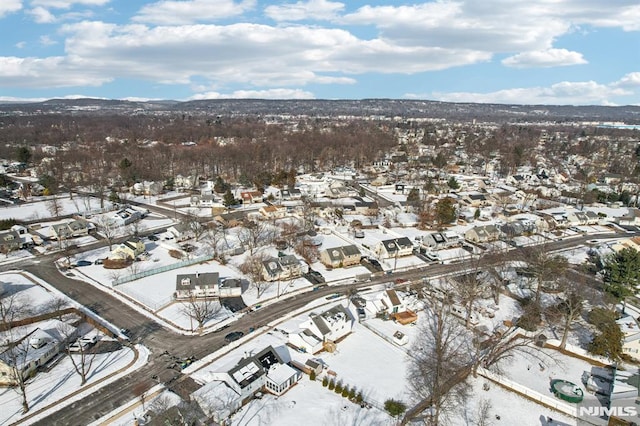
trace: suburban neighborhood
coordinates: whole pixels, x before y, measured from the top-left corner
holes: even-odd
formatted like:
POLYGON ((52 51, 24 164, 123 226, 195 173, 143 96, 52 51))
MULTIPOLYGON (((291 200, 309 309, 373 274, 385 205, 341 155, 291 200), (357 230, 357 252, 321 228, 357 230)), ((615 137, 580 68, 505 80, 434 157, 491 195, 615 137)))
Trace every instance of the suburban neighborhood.
MULTIPOLYGON (((134 143, 114 129, 95 141, 17 142, 4 152, 0 217, 0 334, 0 380, 3 424, 66 424, 69 415, 84 416, 80 423, 100 425, 207 424, 308 424, 576 425, 636 424, 640 368, 640 206, 640 130, 588 120, 475 120, 390 116, 309 116, 288 114, 246 115, 241 117, 256 121, 241 134, 237 117, 220 115, 216 136, 162 141, 141 135, 134 143), (308 140, 311 159, 278 141, 308 140), (94 392, 109 392, 108 403, 94 400, 94 392), (369 141, 351 140, 353 128, 369 141), (101 174, 92 169, 101 155, 101 174)), ((21 111, 17 107, 2 118, 37 120, 50 114, 21 111)), ((139 113, 139 120, 175 120, 174 111, 139 113)), ((207 114, 193 110, 193 129, 212 119, 207 114)))

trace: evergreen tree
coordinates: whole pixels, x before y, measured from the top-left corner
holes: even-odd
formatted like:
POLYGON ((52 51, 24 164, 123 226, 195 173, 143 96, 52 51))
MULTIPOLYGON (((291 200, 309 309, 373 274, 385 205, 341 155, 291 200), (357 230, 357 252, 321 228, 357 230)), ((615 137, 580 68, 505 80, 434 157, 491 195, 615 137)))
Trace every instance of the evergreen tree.
POLYGON ((225 207, 230 207, 236 204, 236 200, 232 193, 231 193, 230 189, 227 189, 224 195, 223 202, 223 203, 225 207))
POLYGON ((452 223, 456 218, 456 208, 454 200, 449 197, 445 197, 447 198, 440 199, 436 207, 436 218, 437 222, 441 225, 452 223))
POLYGON ((613 296, 619 302, 623 302, 623 314, 626 306, 626 298, 635 294, 638 292, 640 281, 640 252, 631 247, 627 247, 613 255, 605 261, 603 278, 605 285, 605 291, 613 296))

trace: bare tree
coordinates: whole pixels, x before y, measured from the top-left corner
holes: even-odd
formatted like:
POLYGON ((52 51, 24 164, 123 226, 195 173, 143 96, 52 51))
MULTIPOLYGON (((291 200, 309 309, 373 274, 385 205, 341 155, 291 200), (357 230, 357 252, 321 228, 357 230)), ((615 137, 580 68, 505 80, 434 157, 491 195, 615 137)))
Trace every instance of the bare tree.
POLYGON ((270 285, 270 282, 265 281, 263 274, 263 262, 267 259, 266 255, 259 254, 250 256, 239 266, 241 272, 249 277, 257 291, 257 297, 259 298, 270 285))
POLYGON ((535 281, 536 287, 534 291, 534 301, 538 306, 540 303, 540 299, 543 288, 545 286, 555 289, 559 280, 562 278, 568 268, 568 261, 564 256, 551 253, 545 245, 532 246, 525 247, 520 250, 521 259, 527 263, 529 271, 533 276, 535 281))
POLYGON ((475 306, 478 300, 481 299, 486 290, 489 280, 488 275, 481 267, 482 262, 481 257, 472 260, 472 264, 465 274, 449 279, 449 287, 465 309, 466 310, 465 319, 465 325, 468 329, 471 324, 471 317, 475 306))
POLYGON ((68 300, 65 298, 60 296, 56 296, 46 302, 42 307, 42 311, 47 313, 51 312, 52 313, 57 313, 57 319, 62 321, 62 311, 69 306, 68 300))
POLYGON ((28 364, 29 354, 31 347, 29 343, 29 336, 19 335, 15 328, 12 328, 16 320, 29 316, 32 311, 29 299, 5 290, 0 296, 0 328, 7 331, 7 339, 2 352, 4 360, 10 368, 9 374, 11 382, 15 383, 15 388, 22 398, 22 413, 29 411, 29 406, 27 396, 27 381, 29 376, 25 374, 25 368, 28 364))
POLYGON ((183 214, 181 221, 193 234, 196 241, 198 241, 207 230, 206 226, 202 223, 201 219, 198 215, 196 210, 190 208, 187 212, 183 214))
POLYGON ((301 237, 300 236, 303 230, 302 226, 298 222, 294 221, 284 221, 280 223, 280 238, 286 242, 289 247, 294 247, 301 237))
POLYGON ((582 283, 578 283, 564 279, 560 284, 563 294, 560 300, 554 305, 549 307, 545 313, 545 317, 551 322, 559 325, 562 330, 562 334, 560 347, 565 350, 568 336, 572 326, 580 319, 585 306, 585 302, 589 296, 588 291, 589 287, 582 283))
POLYGON ((503 333, 493 333, 485 340, 474 338, 471 331, 463 327, 449 312, 446 304, 432 301, 425 310, 427 321, 421 328, 418 336, 415 341, 408 369, 408 381, 415 397, 414 406, 407 410, 400 424, 405 425, 411 420, 428 413, 425 419, 428 424, 435 425, 446 423, 447 416, 463 403, 468 395, 468 387, 464 384, 471 374, 475 376, 480 366, 500 373, 502 363, 511 359, 517 352, 523 352, 539 359, 546 356, 532 344, 533 338, 521 335, 516 328, 512 328, 503 333))
POLYGON ((426 322, 420 326, 419 337, 415 340, 412 357, 409 362, 408 375, 408 383, 417 400, 415 405, 406 412, 401 424, 405 424, 428 409, 430 425, 441 425, 457 407, 463 405, 468 396, 468 386, 464 383, 472 371, 475 360, 473 356, 476 352, 472 345, 473 338, 471 332, 462 326, 450 313, 447 305, 436 301, 427 305, 425 309, 426 322))
POLYGON ((223 225, 216 222, 210 222, 206 227, 206 229, 202 237, 202 241, 208 249, 208 251, 214 258, 219 260, 221 263, 225 263, 224 253, 220 253, 221 249, 228 248, 229 244, 227 238, 227 230, 223 225))
POLYGON ((70 359, 76 373, 80 376, 81 380, 80 386, 84 386, 86 384, 88 376, 91 370, 93 362, 96 356, 95 351, 90 347, 91 343, 87 341, 82 341, 81 339, 75 340, 76 334, 76 330, 68 326, 61 325, 58 329, 58 331, 63 338, 64 345, 66 354, 70 359))
POLYGON ((319 252, 317 247, 307 240, 303 240, 298 242, 294 248, 296 253, 302 257, 308 264, 311 264, 318 260, 319 256, 319 252))
POLYGON ((193 321, 197 322, 198 329, 202 329, 206 322, 216 317, 217 314, 222 310, 222 306, 217 298, 207 297, 199 298, 192 294, 187 300, 183 301, 182 312, 186 315, 193 321))
POLYGON ((271 242, 273 238, 273 234, 270 225, 265 222, 257 221, 245 221, 243 228, 238 234, 238 238, 243 245, 248 248, 252 257, 256 249, 263 245, 271 242))
POLYGON ((95 223, 97 227, 99 232, 107 243, 111 252, 114 240, 117 236, 119 232, 119 228, 116 223, 112 218, 105 215, 101 215, 95 219, 95 223))
POLYGON ((9 378, 15 387, 14 390, 21 396, 22 402, 22 413, 28 412, 30 408, 27 396, 27 382, 29 378, 28 371, 28 366, 30 358, 30 352, 32 348, 29 342, 29 335, 23 336, 18 336, 9 329, 9 335, 8 342, 3 353, 2 353, 4 360, 9 367, 9 378))
POLYGON ((49 212, 53 217, 58 217, 61 215, 62 211, 62 204, 60 200, 57 195, 53 195, 52 197, 47 200, 46 205, 49 212))

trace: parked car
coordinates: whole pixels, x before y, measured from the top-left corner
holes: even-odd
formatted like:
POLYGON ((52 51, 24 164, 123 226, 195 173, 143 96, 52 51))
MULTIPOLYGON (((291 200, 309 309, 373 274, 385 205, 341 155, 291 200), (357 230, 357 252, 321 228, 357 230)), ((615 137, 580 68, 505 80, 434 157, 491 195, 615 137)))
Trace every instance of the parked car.
POLYGON ((85 260, 79 260, 74 263, 74 266, 78 267, 89 266, 93 264, 92 262, 85 260))
POLYGON ((160 238, 156 235, 152 235, 148 236, 148 238, 150 241, 158 241, 159 239, 160 238))
POLYGON ((226 335, 225 336, 225 341, 228 343, 238 340, 245 335, 244 334, 244 333, 240 331, 233 331, 235 332, 231 332, 226 335))

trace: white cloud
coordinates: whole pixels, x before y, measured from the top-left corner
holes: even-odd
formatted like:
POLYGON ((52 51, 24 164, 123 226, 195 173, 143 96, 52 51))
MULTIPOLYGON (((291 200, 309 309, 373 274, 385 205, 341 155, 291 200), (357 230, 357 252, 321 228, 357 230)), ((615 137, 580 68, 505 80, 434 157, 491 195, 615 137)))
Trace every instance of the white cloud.
POLYGON ((265 14, 272 19, 279 21, 297 21, 309 19, 318 20, 328 20, 335 19, 338 13, 344 10, 344 4, 339 2, 334 2, 326 0, 310 0, 308 1, 299 1, 296 3, 292 3, 280 5, 272 5, 265 8, 265 14))
POLYGON ((467 102, 513 104, 526 104, 583 105, 595 104, 602 105, 611 105, 615 103, 611 99, 631 95, 635 92, 617 87, 617 82, 609 84, 600 84, 593 81, 581 82, 571 82, 565 81, 545 87, 515 88, 486 93, 468 92, 434 93, 428 95, 408 94, 404 96, 411 98, 425 98, 451 102, 467 102))
POLYGON ((16 48, 21 49, 25 47, 27 43, 24 41, 22 41, 15 44, 15 46, 16 48))
POLYGON ((640 72, 632 72, 627 74, 615 83, 614 83, 616 87, 627 88, 640 87, 640 72))
POLYGON ((88 6, 101 6, 107 4, 112 0, 31 0, 32 6, 38 6, 48 8, 68 9, 75 5, 88 6))
POLYGON ((502 64, 509 67, 522 68, 549 67, 568 66, 573 65, 586 64, 587 62, 581 53, 562 49, 546 49, 548 50, 526 52, 520 53, 502 60, 502 64))
POLYGON ((184 1, 164 0, 154 3, 148 4, 142 7, 138 13, 133 19, 133 21, 163 25, 179 25, 188 24, 205 21, 212 21, 239 15, 255 7, 256 0, 243 0, 237 3, 232 0, 194 0, 184 1))
POLYGON ((77 62, 64 57, 51 57, 42 59, 38 58, 0 57, 0 86, 11 87, 17 87, 21 86, 35 88, 65 87, 82 86, 98 86, 112 80, 110 76, 99 75, 88 68, 81 61, 77 62))
POLYGON ((27 13, 31 15, 36 23, 52 23, 56 21, 56 17, 50 12, 46 9, 40 6, 34 8, 27 11, 27 13))
POLYGON ((310 92, 297 89, 269 89, 267 90, 241 90, 235 91, 229 94, 225 94, 216 92, 208 92, 197 94, 189 98, 189 100, 216 99, 299 99, 313 99, 316 97, 310 92))
POLYGON ((44 35, 39 38, 39 40, 40 44, 46 46, 57 44, 57 41, 51 39, 51 37, 47 35, 44 35))
POLYGON ((491 54, 484 52, 394 45, 378 39, 362 40, 343 30, 300 26, 280 27, 252 24, 237 24, 225 26, 201 25, 148 27, 144 25, 121 26, 99 22, 82 22, 61 26, 61 33, 66 36, 65 51, 77 63, 81 62, 91 71, 106 78, 116 77, 148 79, 161 83, 188 84, 197 79, 204 79, 207 85, 221 87, 236 83, 257 87, 303 86, 309 84, 355 84, 354 75, 367 72, 398 73, 409 74, 490 60, 491 54))
POLYGON ((409 46, 413 45, 486 51, 493 53, 508 53, 549 50, 558 38, 581 25, 592 25, 598 27, 615 27, 630 30, 640 28, 640 3, 636 0, 617 0, 614 7, 609 0, 546 0, 533 2, 529 0, 462 0, 456 1, 442 0, 411 5, 391 6, 364 6, 352 13, 347 14, 337 21, 341 23, 357 25, 375 25, 381 32, 381 36, 391 43, 409 46))
POLYGON ((22 0, 2 0, 0 3, 0 19, 7 15, 18 11, 22 9, 22 0))

